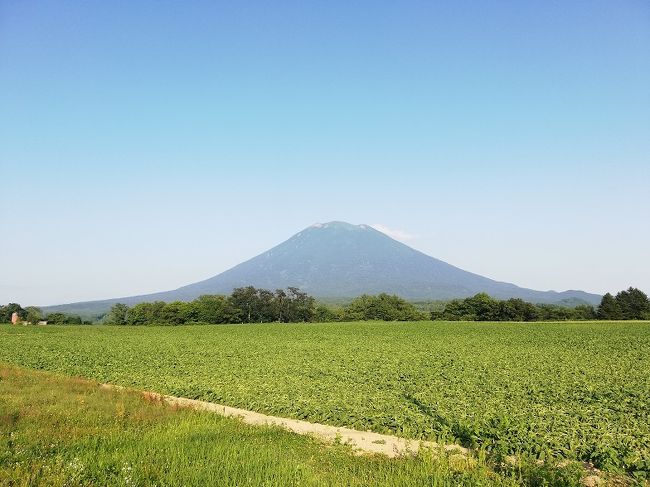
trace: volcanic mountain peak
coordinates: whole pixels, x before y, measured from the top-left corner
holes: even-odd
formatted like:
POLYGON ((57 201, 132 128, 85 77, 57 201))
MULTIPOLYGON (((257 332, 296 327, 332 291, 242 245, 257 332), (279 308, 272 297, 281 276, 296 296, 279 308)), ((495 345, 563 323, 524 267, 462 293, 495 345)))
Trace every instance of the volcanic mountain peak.
POLYGON ((131 305, 140 302, 158 300, 168 301, 193 299, 203 294, 228 294, 235 288, 250 285, 271 290, 295 286, 316 297, 325 298, 351 298, 362 294, 391 293, 408 299, 427 300, 443 300, 466 297, 483 291, 498 299, 518 298, 537 303, 558 303, 568 300, 598 303, 600 296, 579 291, 537 291, 490 279, 461 269, 416 250, 365 224, 355 225, 340 221, 313 224, 271 249, 214 277, 167 292, 86 303, 49 307, 49 310, 72 311, 80 307, 107 310, 115 301, 131 305))

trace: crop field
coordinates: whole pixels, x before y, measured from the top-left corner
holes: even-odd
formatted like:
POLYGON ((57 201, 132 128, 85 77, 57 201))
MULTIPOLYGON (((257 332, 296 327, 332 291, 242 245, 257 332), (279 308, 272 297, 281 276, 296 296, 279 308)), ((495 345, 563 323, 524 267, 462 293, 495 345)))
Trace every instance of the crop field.
POLYGON ((0 365, 0 486, 206 486, 264 486, 268 487, 313 486, 382 486, 408 487, 416 485, 457 487, 483 485, 513 487, 526 484, 579 482, 580 476, 576 469, 522 471, 517 469, 495 472, 482 460, 431 454, 390 459, 384 456, 356 456, 344 445, 325 445, 309 437, 296 435, 278 428, 246 425, 238 420, 209 413, 175 408, 133 392, 106 390, 87 380, 0 365))
POLYGON ((540 459, 563 458, 591 462, 600 468, 643 478, 650 476, 650 323, 642 322, 482 323, 395 323, 280 324, 172 327, 15 327, 0 326, 0 362, 181 396, 206 400, 276 415, 409 437, 461 443, 496 455, 532 455, 540 459))

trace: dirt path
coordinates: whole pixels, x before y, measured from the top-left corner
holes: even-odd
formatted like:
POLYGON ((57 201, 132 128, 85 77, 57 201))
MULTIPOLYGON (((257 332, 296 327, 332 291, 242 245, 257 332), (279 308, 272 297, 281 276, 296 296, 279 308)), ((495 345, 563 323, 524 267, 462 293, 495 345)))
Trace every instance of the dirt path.
MULTIPOLYGON (((413 440, 371 432, 366 432, 345 428, 267 415, 255 412, 204 401, 188 399, 151 392, 136 391, 151 400, 160 401, 173 406, 217 413, 223 416, 237 418, 246 424, 257 425, 275 425, 298 434, 312 436, 322 441, 331 443, 337 441, 348 444, 360 453, 376 453, 383 454, 389 457, 395 457, 418 452, 422 448, 436 449, 441 447, 448 451, 456 451, 462 454, 468 454, 467 449, 457 445, 439 445, 433 442, 413 440)), ((129 390, 123 387, 109 384, 101 384, 102 388, 117 390, 129 390)))

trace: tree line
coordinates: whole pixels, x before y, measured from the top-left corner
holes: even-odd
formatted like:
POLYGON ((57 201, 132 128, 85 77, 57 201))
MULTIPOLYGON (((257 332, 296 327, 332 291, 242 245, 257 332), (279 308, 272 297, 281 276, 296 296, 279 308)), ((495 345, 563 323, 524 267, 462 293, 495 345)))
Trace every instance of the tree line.
POLYGON ((44 315, 41 309, 35 306, 28 306, 24 308, 19 303, 10 303, 6 305, 0 305, 0 323, 6 323, 11 322, 12 313, 17 313, 20 321, 35 324, 41 321, 45 320, 50 324, 91 324, 91 322, 83 320, 80 316, 76 315, 54 312, 44 315))
POLYGON ((455 299, 446 303, 442 311, 432 311, 431 319, 436 320, 459 321, 553 321, 570 320, 593 320, 597 318, 596 310, 590 305, 579 305, 572 308, 558 305, 546 304, 534 304, 518 298, 513 298, 506 300, 497 300, 484 293, 480 293, 464 299, 455 299))
POLYGON ((618 292, 615 297, 609 293, 605 293, 597 310, 597 315, 598 319, 607 320, 631 320, 650 319, 650 302, 647 295, 638 289, 631 287, 626 290, 618 292))
POLYGON ((595 308, 590 305, 581 305, 570 307, 548 304, 535 304, 519 299, 497 300, 484 293, 480 293, 472 297, 448 301, 442 310, 431 312, 431 319, 458 321, 551 321, 574 320, 645 320, 650 319, 650 301, 647 295, 638 289, 630 287, 629 289, 619 292, 615 297, 608 293, 604 295, 599 306, 595 308))
POLYGON ((118 325, 178 325, 188 323, 205 323, 210 324, 280 322, 324 322, 374 320, 403 321, 424 320, 429 319, 429 315, 416 309, 414 305, 396 296, 391 296, 385 293, 376 296, 362 295, 343 307, 336 308, 317 303, 314 298, 294 287, 290 287, 285 290, 279 289, 274 292, 249 286, 235 289, 231 295, 204 295, 190 302, 179 301, 167 303, 161 301, 137 304, 131 307, 121 303, 115 304, 105 318, 104 323, 118 325))
MULTIPOLYGON (((590 305, 579 305, 572 308, 558 305, 530 303, 520 299, 497 300, 484 293, 463 299, 456 299, 446 302, 442 308, 429 312, 397 296, 384 293, 377 295, 363 295, 342 306, 335 307, 317 303, 315 298, 294 287, 272 291, 249 286, 235 289, 229 296, 217 295, 204 295, 190 302, 156 302, 140 303, 130 307, 121 303, 115 304, 99 322, 116 325, 177 325, 191 323, 222 324, 230 323, 362 321, 367 320, 404 321, 438 320, 457 321, 529 321, 594 320, 637 320, 650 319, 650 301, 644 292, 631 287, 614 295, 606 293, 597 309, 590 305)), ((78 316, 55 312, 43 316, 40 309, 35 307, 23 308, 16 303, 0 306, 0 322, 9 322, 13 312, 17 312, 21 320, 34 323, 44 319, 50 324, 89 324, 78 316)))
POLYGON ((104 323, 118 325, 150 325, 154 324, 175 325, 190 323, 224 324, 229 323, 290 322, 304 322, 313 321, 318 314, 314 298, 294 287, 272 291, 249 286, 235 289, 229 296, 217 295, 203 295, 190 302, 177 301, 166 303, 162 301, 140 303, 130 307, 121 303, 115 304, 105 318, 104 323))

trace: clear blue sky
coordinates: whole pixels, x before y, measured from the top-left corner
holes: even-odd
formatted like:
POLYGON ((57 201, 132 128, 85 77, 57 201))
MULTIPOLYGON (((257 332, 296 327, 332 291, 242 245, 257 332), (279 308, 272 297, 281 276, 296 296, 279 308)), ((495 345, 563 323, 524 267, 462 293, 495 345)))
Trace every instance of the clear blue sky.
POLYGON ((313 223, 334 220, 381 225, 404 233, 408 244, 459 267, 494 278, 537 289, 615 291, 633 284, 650 293, 650 5, 647 1, 389 2, 360 2, 0 1, 0 221, 0 301, 40 305, 166 290, 211 276, 263 251, 313 223))

